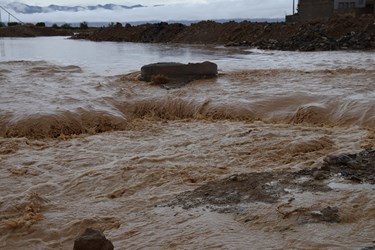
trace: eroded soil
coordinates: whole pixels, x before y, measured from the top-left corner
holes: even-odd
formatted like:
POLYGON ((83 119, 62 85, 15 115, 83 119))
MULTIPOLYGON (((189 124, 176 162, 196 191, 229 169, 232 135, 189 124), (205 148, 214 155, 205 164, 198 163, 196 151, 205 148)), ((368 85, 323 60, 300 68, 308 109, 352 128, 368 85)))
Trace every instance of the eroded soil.
MULTIPOLYGON (((185 209, 190 209, 200 207, 205 207, 212 211, 224 213, 239 213, 246 212, 246 206, 243 204, 260 202, 272 204, 279 201, 291 193, 298 192, 323 193, 333 191, 329 184, 335 178, 340 178, 350 182, 375 184, 375 150, 371 151, 364 151, 354 154, 331 155, 326 157, 320 167, 293 172, 280 171, 253 173, 248 173, 233 175, 227 178, 209 182, 194 190, 177 195, 175 199, 169 202, 167 206, 181 206, 185 209)), ((339 211, 338 207, 332 207, 328 206, 314 212, 306 211, 309 213, 303 213, 303 220, 307 222, 340 222, 339 211)), ((291 214, 279 212, 286 218, 291 214)), ((296 198, 290 197, 289 202, 293 201, 296 198)))

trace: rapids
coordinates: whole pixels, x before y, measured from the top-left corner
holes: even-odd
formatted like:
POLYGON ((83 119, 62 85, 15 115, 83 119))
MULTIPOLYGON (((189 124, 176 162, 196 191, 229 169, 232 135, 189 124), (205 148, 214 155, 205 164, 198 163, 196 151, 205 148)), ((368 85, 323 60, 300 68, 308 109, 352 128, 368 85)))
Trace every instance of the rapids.
MULTIPOLYGON (((375 54, 371 52, 323 52, 309 53, 250 50, 243 51, 220 48, 197 48, 160 45, 163 51, 170 46, 186 60, 211 59, 219 65, 220 73, 217 79, 192 82, 183 88, 167 90, 138 80, 138 63, 151 60, 148 54, 131 64, 122 72, 118 66, 108 66, 110 59, 106 58, 97 65, 88 59, 72 64, 62 58, 34 58, 31 54, 8 59, 8 44, 0 40, 1 57, 0 72, 0 249, 72 249, 74 240, 87 226, 102 230, 118 249, 250 249, 359 249, 375 245, 375 186, 367 183, 353 184, 335 176, 326 183, 333 189, 328 192, 314 191, 286 190, 277 203, 243 203, 240 211, 222 213, 203 207, 187 209, 165 205, 180 193, 193 190, 207 183, 237 174, 271 171, 295 171, 319 166, 326 155, 373 149, 375 145, 375 54), (302 223, 297 211, 318 211, 326 206, 339 207, 341 223, 302 223)), ((104 50, 125 45, 104 43, 104 50)), ((158 60, 170 59, 171 52, 165 58, 162 53, 157 56, 158 60)), ((76 41, 56 40, 62 43, 82 44, 76 41)), ((144 45, 155 50, 157 45, 144 45)), ((99 44, 87 43, 96 48, 99 44)), ((28 41, 20 39, 11 42, 28 41)))

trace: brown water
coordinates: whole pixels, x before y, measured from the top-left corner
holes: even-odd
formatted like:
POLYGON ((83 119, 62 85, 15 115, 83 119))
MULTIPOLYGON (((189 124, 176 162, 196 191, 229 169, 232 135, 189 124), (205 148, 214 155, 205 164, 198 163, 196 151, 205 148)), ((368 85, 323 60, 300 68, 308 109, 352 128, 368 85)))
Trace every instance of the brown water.
MULTIPOLYGON (((275 204, 257 202, 245 204, 240 213, 218 213, 204 207, 185 210, 180 207, 161 206, 182 192, 192 190, 210 181, 241 173, 285 170, 292 171, 318 166, 326 155, 375 148, 375 69, 370 51, 367 59, 358 64, 339 63, 331 64, 323 61, 334 62, 335 58, 323 58, 321 66, 308 70, 305 66, 275 67, 254 70, 241 64, 240 70, 223 70, 217 79, 194 82, 180 89, 166 90, 137 80, 137 72, 123 75, 109 76, 95 74, 78 66, 57 65, 44 61, 0 61, 0 165, 0 249, 72 249, 74 240, 87 226, 102 230, 118 249, 357 249, 375 245, 375 186, 368 184, 352 184, 337 176, 329 181, 332 191, 326 193, 291 190, 275 204), (328 206, 339 207, 341 223, 301 223, 296 212, 302 209, 314 211, 328 206), (287 212, 292 215, 287 218, 280 215, 287 212)), ((353 54, 341 52, 349 58, 353 54)), ((231 64, 230 58, 224 64, 231 64)), ((295 52, 296 58, 302 55, 295 52)))

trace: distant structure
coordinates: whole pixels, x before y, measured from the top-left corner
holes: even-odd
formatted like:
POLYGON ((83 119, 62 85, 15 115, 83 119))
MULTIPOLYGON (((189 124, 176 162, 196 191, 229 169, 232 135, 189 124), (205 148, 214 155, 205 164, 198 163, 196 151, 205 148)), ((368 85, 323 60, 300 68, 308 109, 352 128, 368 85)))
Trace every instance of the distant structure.
MULTIPOLYGON (((358 17, 365 14, 370 14, 375 15, 375 0, 299 0, 298 2, 297 13, 292 15, 286 16, 286 22, 305 22, 317 20, 327 20, 334 16, 345 16, 358 17)), ((294 8, 293 11, 294 14, 294 8)))
POLYGON ((19 19, 16 17, 5 8, 6 7, 0 6, 0 26, 4 25, 3 24, 2 20, 1 11, 4 11, 8 16, 8 26, 11 21, 11 17, 13 18, 21 24, 23 24, 23 22, 19 19))

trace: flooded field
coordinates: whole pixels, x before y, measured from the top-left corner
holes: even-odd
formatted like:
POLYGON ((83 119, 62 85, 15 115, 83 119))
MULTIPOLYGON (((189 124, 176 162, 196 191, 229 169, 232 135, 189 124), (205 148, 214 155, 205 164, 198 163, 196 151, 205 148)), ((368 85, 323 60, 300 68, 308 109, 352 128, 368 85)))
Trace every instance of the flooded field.
MULTIPOLYGON (((116 249, 250 249, 364 249, 375 246, 375 156, 375 54, 346 52, 299 53, 252 51, 237 52, 205 50, 190 49, 189 60, 199 60, 207 57, 219 65, 220 73, 217 79, 192 82, 183 88, 167 90, 138 80, 137 62, 120 73, 120 68, 96 70, 94 64, 61 62, 48 59, 2 60, 0 64, 0 216, 0 249, 72 249, 75 238, 89 227, 101 230, 113 243, 116 249)), ((159 54, 158 60, 166 59, 159 54)))

